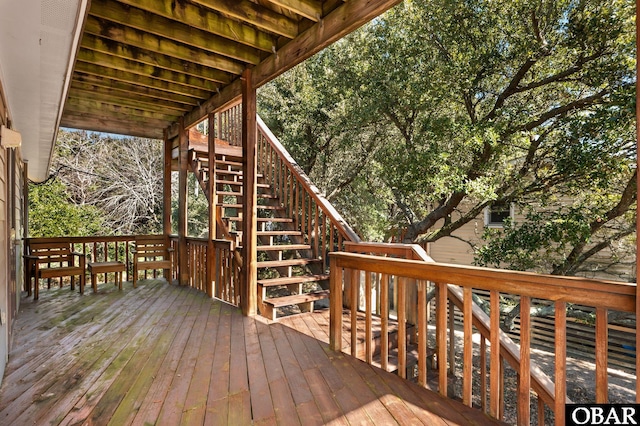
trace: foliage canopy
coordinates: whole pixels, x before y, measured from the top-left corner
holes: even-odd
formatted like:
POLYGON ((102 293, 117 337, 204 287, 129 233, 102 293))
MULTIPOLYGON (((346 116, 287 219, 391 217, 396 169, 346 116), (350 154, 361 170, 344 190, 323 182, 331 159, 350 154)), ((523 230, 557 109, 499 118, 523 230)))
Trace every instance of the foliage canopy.
POLYGON ((552 1, 468 0, 460 2, 415 0, 404 2, 380 18, 291 71, 261 90, 259 111, 316 182, 325 189, 366 238, 432 242, 455 233, 493 203, 515 204, 526 220, 486 234, 490 245, 479 249, 478 263, 537 269, 559 274, 574 274, 595 254, 632 235, 635 221, 635 9, 629 1, 569 0, 552 1))

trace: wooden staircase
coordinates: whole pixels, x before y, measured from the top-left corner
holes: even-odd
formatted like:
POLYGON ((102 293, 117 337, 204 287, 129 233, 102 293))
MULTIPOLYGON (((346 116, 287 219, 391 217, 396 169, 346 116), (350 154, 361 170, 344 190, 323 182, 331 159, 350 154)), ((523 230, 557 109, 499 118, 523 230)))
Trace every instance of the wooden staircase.
MULTIPOLYGON (((297 229, 296 218, 288 216, 275 190, 265 179, 259 172, 257 185, 258 211, 257 251, 258 257, 258 307, 261 315, 273 320, 279 315, 287 315, 314 310, 314 302, 329 298, 328 283, 329 276, 321 253, 315 253, 307 235, 297 229)), ((235 249, 239 251, 242 239, 242 183, 243 179, 242 166, 242 149, 220 140, 216 140, 216 164, 215 168, 216 204, 220 218, 218 224, 226 228, 218 231, 218 237, 231 237, 234 241, 235 249)), ((207 196, 210 171, 208 160, 208 151, 205 136, 191 129, 189 136, 189 157, 190 167, 207 196)))

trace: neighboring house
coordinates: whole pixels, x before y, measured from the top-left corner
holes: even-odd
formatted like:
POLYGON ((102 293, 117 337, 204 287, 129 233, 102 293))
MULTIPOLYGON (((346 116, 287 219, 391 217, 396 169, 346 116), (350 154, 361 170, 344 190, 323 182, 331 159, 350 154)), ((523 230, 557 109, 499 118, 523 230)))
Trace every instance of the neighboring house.
MULTIPOLYGON (((454 232, 451 237, 444 237, 435 242, 428 243, 424 250, 437 262, 468 265, 474 265, 474 247, 479 247, 487 242, 483 237, 486 228, 502 228, 506 219, 509 218, 516 223, 520 223, 525 220, 525 214, 513 204, 507 206, 503 205, 493 205, 485 208, 483 213, 454 232)), ((612 279, 622 281, 635 281, 635 246, 625 247, 626 242, 616 242, 613 247, 603 250, 591 258, 585 266, 589 269, 579 275, 589 278, 612 279), (622 253, 626 255, 614 260, 613 250, 618 254, 622 253)), ((546 273, 550 271, 541 269, 533 272, 546 273)), ((440 226, 442 222, 436 223, 436 228, 440 226)), ((566 203, 571 203, 567 199, 566 203)))
MULTIPOLYGON (((495 228, 501 228, 508 217, 515 221, 519 221, 524 219, 523 215, 517 211, 514 205, 507 206, 501 205, 497 205, 485 208, 483 214, 470 221, 454 232, 451 237, 444 237, 435 242, 428 243, 426 249, 428 254, 437 262, 472 265, 474 261, 474 247, 483 244, 483 234, 486 227, 495 228)), ((442 220, 435 225, 436 229, 442 225, 442 220)), ((461 210, 465 210, 463 205, 461 210)), ((453 213, 456 214, 460 216, 460 213, 453 213)))

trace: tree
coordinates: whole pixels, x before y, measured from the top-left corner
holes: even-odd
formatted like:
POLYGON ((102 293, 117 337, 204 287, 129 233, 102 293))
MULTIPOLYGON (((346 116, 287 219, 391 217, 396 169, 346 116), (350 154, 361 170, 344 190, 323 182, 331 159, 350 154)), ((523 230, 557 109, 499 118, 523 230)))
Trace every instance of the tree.
MULTIPOLYGON (((314 72, 296 74, 307 94, 303 97, 286 92, 291 82, 269 86, 282 99, 272 96, 284 110, 271 106, 260 111, 281 127, 285 143, 292 141, 296 151, 324 152, 324 144, 312 144, 305 135, 311 133, 313 141, 328 141, 334 155, 343 155, 350 147, 330 144, 354 134, 370 142, 358 157, 367 159, 360 172, 341 192, 351 205, 365 187, 385 204, 377 211, 387 229, 399 229, 406 242, 431 242, 453 234, 492 203, 538 206, 552 210, 551 201, 572 199, 575 204, 556 214, 571 216, 559 221, 551 215, 527 213, 540 224, 528 230, 543 239, 545 222, 552 221, 564 243, 563 250, 547 250, 546 272, 570 274, 614 240, 628 237, 634 218, 635 186, 634 90, 635 76, 634 6, 626 1, 565 0, 557 1, 468 0, 463 2, 413 0, 401 4, 350 37, 316 57, 305 68, 314 72), (323 112, 334 125, 317 129, 293 124, 317 119, 307 111, 323 112), (581 230, 578 238, 567 239, 575 227, 581 230), (330 87, 328 96, 316 93, 330 87)), ((344 168, 332 172, 333 176, 346 175, 355 167, 347 160, 344 168)), ((518 247, 529 252, 532 261, 544 246, 518 247)), ((489 255, 500 250, 489 247, 482 254, 485 263, 496 263, 489 255)), ((327 179, 327 192, 331 194, 338 181, 327 179)), ((505 237, 508 233, 488 235, 495 239, 505 237)), ((332 161, 339 169, 341 160, 332 161)), ((511 230, 522 229, 514 223, 511 230)))
POLYGON ((68 189, 72 203, 78 205, 92 205, 101 212, 108 234, 132 234, 159 233, 162 228, 162 144, 158 141, 136 138, 118 138, 111 136, 80 131, 67 131, 61 130, 58 136, 50 173, 59 179, 68 189))
POLYGON ((64 184, 58 179, 51 179, 40 185, 30 184, 29 195, 29 237, 38 237, 79 236, 101 234, 104 230, 102 223, 102 216, 99 210, 93 206, 87 205, 78 205, 69 202, 69 195, 64 184))

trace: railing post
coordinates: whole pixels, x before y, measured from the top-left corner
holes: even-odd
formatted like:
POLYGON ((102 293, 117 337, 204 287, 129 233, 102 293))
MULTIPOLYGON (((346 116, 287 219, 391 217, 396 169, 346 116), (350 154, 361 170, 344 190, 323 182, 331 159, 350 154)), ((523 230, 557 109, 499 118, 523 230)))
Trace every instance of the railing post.
POLYGON ((436 340, 439 375, 439 393, 443 396, 447 396, 447 326, 447 283, 436 283, 437 289, 437 302, 436 313, 437 317, 436 328, 436 340))
POLYGON ((528 296, 520 296, 520 361, 518 375, 518 398, 517 421, 518 425, 528 425, 530 421, 530 344, 531 335, 530 322, 531 298, 528 296))
POLYGON ((554 412, 556 425, 565 425, 566 384, 566 302, 560 301, 555 301, 555 336, 554 340, 555 352, 555 403, 554 412))
POLYGON ((596 346, 595 352, 596 382, 596 403, 603 404, 608 402, 608 315, 607 308, 597 307, 596 312, 595 338, 596 346))
POLYGON ((163 179, 163 234, 168 237, 172 233, 171 218, 171 172, 172 150, 172 146, 171 141, 168 136, 168 132, 165 128, 163 141, 164 145, 163 179))
MULTIPOLYGON (((29 191, 28 166, 28 162, 25 160, 23 164, 23 240, 23 255, 25 256, 29 255, 28 239, 29 237, 29 191)), ((23 257, 23 270, 24 279, 23 286, 24 290, 28 292, 28 296, 31 296, 31 287, 30 276, 31 272, 29 267, 31 263, 23 257)))
POLYGON ((423 279, 416 282, 418 283, 417 296, 418 318, 416 326, 418 335, 418 352, 419 356, 418 363, 418 384, 426 388, 427 384, 427 332, 428 328, 427 321, 427 283, 423 279))
POLYGON ((501 384, 500 376, 501 372, 500 343, 500 322, 499 293, 495 290, 491 290, 490 295, 490 344, 491 348, 490 359, 490 392, 489 412, 492 417, 498 418, 500 410, 500 396, 501 392, 500 388, 501 384))
POLYGON ((178 219, 178 266, 178 279, 180 285, 187 285, 189 280, 186 235, 187 237, 187 176, 188 154, 188 135, 184 127, 184 122, 181 118, 179 125, 179 199, 178 206, 179 212, 178 219))
POLYGON ((213 297, 213 284, 215 276, 214 271, 216 263, 215 258, 215 250, 213 241, 216 237, 217 212, 216 205, 217 198, 216 193, 216 174, 215 135, 215 113, 210 113, 208 117, 208 157, 209 173, 207 186, 209 205, 209 226, 207 250, 206 273, 206 291, 209 297, 213 297))
POLYGON ((257 151, 256 92, 251 79, 251 69, 247 68, 243 73, 242 79, 242 141, 243 163, 243 218, 242 253, 243 267, 241 291, 241 307, 244 315, 255 315, 257 311, 257 194, 257 175, 256 171, 257 151))
POLYGON ((463 290, 463 363, 463 403, 468 406, 472 406, 472 376, 473 358, 472 321, 472 289, 465 286, 463 290))
MULTIPOLYGON (((640 314, 640 295, 638 292, 638 271, 640 271, 640 258, 637 254, 640 250, 640 238, 636 238, 636 302, 635 307, 637 319, 640 314)), ((640 377, 640 356, 637 356, 637 352, 640 347, 640 327, 636 327, 636 377, 640 377)), ((640 217, 640 174, 636 172, 636 218, 640 217)), ((640 104, 640 80, 636 79, 636 105, 640 104)), ((640 380, 636 380, 636 402, 640 404, 640 380)), ((640 169, 640 154, 638 151, 638 145, 636 142, 636 171, 640 169)), ((640 43, 640 26, 636 24, 636 48, 640 43)), ((636 124, 636 141, 640 141, 640 125, 636 124)), ((640 235, 640 220, 636 220, 636 236, 640 235)), ((640 108, 636 108, 636 123, 640 123, 640 108)), ((636 76, 640 71, 640 61, 636 60, 636 76)), ((640 6, 640 0, 636 0, 636 7, 640 6)))
POLYGON ((406 344, 407 337, 406 328, 407 319, 406 310, 407 302, 406 297, 407 293, 408 279, 401 276, 397 276, 396 281, 398 288, 398 303, 397 310, 398 332, 398 375, 402 378, 407 379, 406 360, 407 351, 406 344))
POLYGON ((343 301, 343 292, 342 288, 343 274, 342 268, 338 267, 335 257, 330 256, 330 333, 330 345, 331 349, 338 352, 342 351, 342 323, 343 301))

